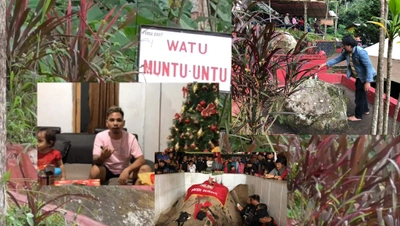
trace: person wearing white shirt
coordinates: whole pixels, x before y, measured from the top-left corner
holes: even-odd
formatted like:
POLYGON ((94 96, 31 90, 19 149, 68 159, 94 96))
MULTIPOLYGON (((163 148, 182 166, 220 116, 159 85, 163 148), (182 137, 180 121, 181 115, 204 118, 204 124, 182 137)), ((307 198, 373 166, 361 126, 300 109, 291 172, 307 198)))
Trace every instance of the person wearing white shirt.
POLYGON ((289 14, 288 12, 284 18, 284 22, 286 27, 291 27, 292 25, 289 18, 289 14))
POLYGON ((195 173, 196 171, 196 166, 191 159, 189 162, 188 169, 188 171, 191 173, 195 173))

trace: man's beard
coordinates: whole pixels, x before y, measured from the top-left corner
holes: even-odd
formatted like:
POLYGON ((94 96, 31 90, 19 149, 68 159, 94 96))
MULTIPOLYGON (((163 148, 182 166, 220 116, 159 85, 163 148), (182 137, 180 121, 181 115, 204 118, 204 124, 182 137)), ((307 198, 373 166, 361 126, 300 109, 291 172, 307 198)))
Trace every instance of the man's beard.
POLYGON ((112 128, 111 131, 113 134, 119 134, 121 130, 118 128, 112 128))

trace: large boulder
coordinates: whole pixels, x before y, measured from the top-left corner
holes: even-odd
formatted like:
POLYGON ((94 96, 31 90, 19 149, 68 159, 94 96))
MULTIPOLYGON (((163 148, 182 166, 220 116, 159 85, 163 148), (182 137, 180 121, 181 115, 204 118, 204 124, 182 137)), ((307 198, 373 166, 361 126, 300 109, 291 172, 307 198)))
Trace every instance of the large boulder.
POLYGON ((271 46, 273 46, 275 48, 279 48, 282 49, 278 52, 282 54, 287 54, 288 52, 296 47, 297 43, 296 39, 289 33, 281 31, 275 31, 280 35, 278 35, 272 40, 271 41, 271 46))
POLYGON ((285 124, 297 133, 304 134, 322 134, 341 133, 348 129, 347 113, 347 97, 344 90, 337 86, 321 81, 312 79, 308 79, 298 87, 299 90, 287 98, 285 105, 285 111, 293 114, 283 116, 285 124))

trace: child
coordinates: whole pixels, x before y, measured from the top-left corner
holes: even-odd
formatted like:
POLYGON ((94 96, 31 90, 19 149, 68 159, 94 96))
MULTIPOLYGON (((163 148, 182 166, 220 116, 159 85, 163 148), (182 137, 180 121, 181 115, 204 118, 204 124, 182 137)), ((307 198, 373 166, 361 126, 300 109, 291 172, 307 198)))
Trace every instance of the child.
POLYGON ((236 169, 234 165, 232 165, 230 170, 229 173, 231 173, 235 174, 236 173, 236 169))
POLYGON ((66 174, 65 172, 61 154, 58 150, 53 149, 56 139, 56 135, 54 130, 46 129, 47 128, 43 128, 38 131, 37 136, 38 161, 37 165, 39 170, 43 170, 47 165, 51 164, 61 169, 61 180, 66 180, 66 174))
POLYGON ((188 171, 191 173, 195 173, 196 171, 196 166, 193 161, 194 160, 190 160, 189 162, 188 171))

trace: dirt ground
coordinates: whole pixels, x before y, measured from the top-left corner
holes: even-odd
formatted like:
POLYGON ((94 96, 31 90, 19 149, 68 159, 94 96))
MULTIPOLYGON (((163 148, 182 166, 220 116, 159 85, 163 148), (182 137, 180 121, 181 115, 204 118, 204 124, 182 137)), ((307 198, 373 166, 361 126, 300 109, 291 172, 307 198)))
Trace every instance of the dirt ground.
MULTIPOLYGON (((352 122, 348 122, 348 128, 342 131, 337 132, 337 134, 361 135, 371 134, 372 117, 373 109, 373 105, 369 104, 370 111, 370 115, 364 115, 362 121, 352 122)), ((341 85, 337 85, 343 88, 346 92, 348 98, 347 109, 347 115, 350 116, 354 115, 355 103, 355 96, 353 91, 341 85)), ((272 134, 296 134, 292 129, 285 125, 280 124, 277 121, 272 128, 272 134)), ((391 133, 393 126, 394 120, 391 118, 389 118, 389 133, 391 133)), ((312 134, 323 134, 319 130, 312 134)), ((396 125, 399 126, 399 124, 396 125)))

